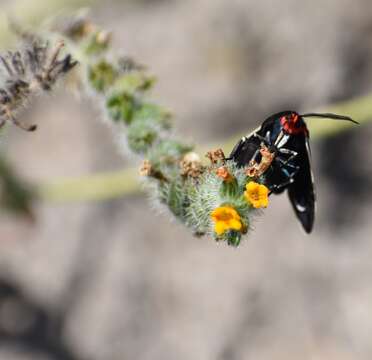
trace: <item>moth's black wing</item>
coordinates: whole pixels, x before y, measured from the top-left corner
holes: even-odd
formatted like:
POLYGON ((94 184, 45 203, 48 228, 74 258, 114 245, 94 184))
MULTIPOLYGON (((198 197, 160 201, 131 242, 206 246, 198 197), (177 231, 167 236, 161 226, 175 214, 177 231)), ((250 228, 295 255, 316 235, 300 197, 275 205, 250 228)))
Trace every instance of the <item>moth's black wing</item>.
POLYGON ((305 137, 304 141, 300 141, 299 144, 298 154, 296 157, 296 162, 300 167, 299 171, 295 174, 293 183, 288 186, 288 195, 293 208, 306 233, 311 233, 313 227, 315 212, 315 194, 310 161, 310 150, 307 136, 303 136, 305 137))
MULTIPOLYGON (((277 121, 281 116, 288 115, 292 111, 285 111, 273 115, 269 117, 263 122, 261 126, 254 130, 251 134, 244 137, 237 143, 231 153, 229 158, 235 161, 239 167, 247 166, 252 158, 260 148, 261 141, 259 137, 256 136, 256 134, 260 135, 261 137, 265 137, 268 131, 270 132, 270 141, 274 142, 281 128, 280 122, 277 121)), ((260 155, 258 155, 257 161, 260 161, 260 155)))
POLYGON ((236 144, 229 157, 229 159, 234 160, 239 167, 243 167, 249 164, 250 161, 255 154, 258 149, 260 149, 260 139, 254 135, 255 132, 245 137, 244 137, 236 144))

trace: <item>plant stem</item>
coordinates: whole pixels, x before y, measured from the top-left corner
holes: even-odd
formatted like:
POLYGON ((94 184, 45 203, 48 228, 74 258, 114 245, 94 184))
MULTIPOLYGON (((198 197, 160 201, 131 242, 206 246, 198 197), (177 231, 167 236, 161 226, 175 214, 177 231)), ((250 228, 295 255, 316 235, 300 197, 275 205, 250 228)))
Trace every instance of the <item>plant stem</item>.
POLYGON ((82 177, 58 179, 57 181, 42 184, 36 187, 37 193, 42 200, 52 202, 74 202, 99 201, 122 197, 131 194, 138 193, 141 189, 139 180, 139 176, 134 169, 127 169, 121 171, 83 176, 82 177))

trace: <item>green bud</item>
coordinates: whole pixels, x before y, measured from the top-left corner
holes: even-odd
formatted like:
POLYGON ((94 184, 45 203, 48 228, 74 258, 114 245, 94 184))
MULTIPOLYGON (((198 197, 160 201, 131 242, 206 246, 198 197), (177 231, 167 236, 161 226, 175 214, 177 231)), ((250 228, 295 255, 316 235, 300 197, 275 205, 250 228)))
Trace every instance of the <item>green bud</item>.
POLYGON ((88 72, 88 78, 91 84, 95 90, 99 92, 103 92, 113 85, 114 82, 117 75, 117 71, 114 66, 104 60, 103 60, 89 67, 88 72))
POLYGON ((145 120, 139 120, 130 124, 127 130, 127 134, 128 144, 132 151, 136 153, 146 153, 158 138, 158 132, 152 123, 145 120))
POLYGON ((147 75, 142 72, 136 71, 128 74, 124 74, 117 79, 115 83, 115 89, 118 91, 132 93, 139 92, 143 92, 147 91, 151 89, 155 82, 155 78, 147 75))
POLYGON ((128 125, 132 122, 135 109, 137 105, 134 96, 125 92, 120 93, 115 93, 108 97, 106 104, 107 109, 110 116, 115 122, 123 122, 128 125))
POLYGON ((237 231, 231 230, 229 232, 228 230, 224 236, 225 240, 227 241, 228 245, 236 247, 240 244, 241 238, 241 233, 237 231))
POLYGON ((84 50, 86 54, 91 56, 94 55, 99 55, 105 52, 108 48, 111 42, 111 33, 103 31, 97 31, 88 38, 86 42, 85 48, 84 50))
POLYGON ((133 121, 141 120, 146 119, 150 120, 158 124, 161 128, 166 129, 170 129, 172 124, 170 112, 158 105, 150 103, 144 103, 134 112, 133 117, 133 121))

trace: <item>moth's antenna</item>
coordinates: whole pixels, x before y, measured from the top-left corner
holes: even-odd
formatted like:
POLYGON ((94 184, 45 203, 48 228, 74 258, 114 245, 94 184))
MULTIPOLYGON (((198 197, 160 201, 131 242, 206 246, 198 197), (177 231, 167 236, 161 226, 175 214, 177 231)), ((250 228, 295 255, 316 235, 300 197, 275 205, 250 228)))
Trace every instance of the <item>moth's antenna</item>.
POLYGON ((299 116, 303 117, 312 117, 325 118, 339 120, 345 120, 359 125, 359 123, 348 116, 339 115, 331 113, 310 113, 301 115, 299 116))

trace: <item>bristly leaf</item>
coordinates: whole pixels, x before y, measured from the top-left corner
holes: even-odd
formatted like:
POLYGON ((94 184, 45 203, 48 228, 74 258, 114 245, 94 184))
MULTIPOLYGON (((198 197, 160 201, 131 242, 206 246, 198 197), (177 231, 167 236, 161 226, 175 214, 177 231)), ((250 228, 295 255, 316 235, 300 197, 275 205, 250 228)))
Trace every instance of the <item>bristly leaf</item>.
POLYGON ((142 103, 135 111, 133 115, 133 121, 142 120, 152 121, 157 124, 163 129, 168 130, 172 128, 172 122, 171 113, 164 108, 156 104, 150 103, 142 103))
POLYGON ((133 119, 134 110, 139 107, 134 95, 124 92, 120 93, 114 93, 107 98, 106 102, 106 106, 110 117, 116 122, 122 122, 126 124, 126 125, 130 125, 133 119))
POLYGON ((118 73, 117 69, 111 64, 104 60, 102 60, 88 67, 88 78, 93 88, 98 92, 103 92, 113 85, 117 77, 118 73))
POLYGON ((127 133, 128 144, 131 150, 136 153, 146 153, 159 137, 159 132, 154 124, 150 122, 145 119, 142 119, 137 121, 133 122, 128 126, 127 133))
POLYGON ((119 77, 116 81, 115 86, 115 90, 121 92, 125 92, 133 94, 137 92, 145 92, 151 89, 156 82, 155 78, 142 72, 136 71, 135 72, 131 72, 123 75, 119 77))

